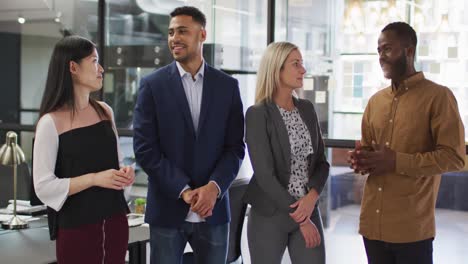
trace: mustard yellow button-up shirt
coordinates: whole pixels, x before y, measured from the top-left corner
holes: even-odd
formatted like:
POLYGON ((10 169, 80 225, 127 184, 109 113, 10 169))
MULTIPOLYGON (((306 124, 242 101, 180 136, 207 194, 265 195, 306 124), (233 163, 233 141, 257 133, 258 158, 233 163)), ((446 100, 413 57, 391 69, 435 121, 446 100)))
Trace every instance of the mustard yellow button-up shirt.
POLYGON ((417 73, 401 83, 397 89, 391 86, 379 91, 370 99, 365 111, 362 122, 362 134, 361 145, 370 147, 372 141, 386 145, 396 152, 396 171, 392 173, 368 176, 365 186, 361 209, 359 233, 369 239, 397 243, 413 242, 435 237, 435 205, 441 178, 441 173, 463 169, 465 153, 464 129, 459 113, 455 97, 449 89, 426 79, 422 73, 417 73))

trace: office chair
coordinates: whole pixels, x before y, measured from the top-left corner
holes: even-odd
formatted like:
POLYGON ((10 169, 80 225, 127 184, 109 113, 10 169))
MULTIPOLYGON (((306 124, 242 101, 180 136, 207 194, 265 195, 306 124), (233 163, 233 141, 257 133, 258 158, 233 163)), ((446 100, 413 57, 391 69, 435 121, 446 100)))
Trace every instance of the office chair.
POLYGON ((241 200, 247 188, 250 179, 236 179, 229 190, 230 196, 230 202, 231 218, 229 239, 228 250, 227 263, 232 264, 239 264, 243 263, 241 252, 241 238, 247 205, 241 200))

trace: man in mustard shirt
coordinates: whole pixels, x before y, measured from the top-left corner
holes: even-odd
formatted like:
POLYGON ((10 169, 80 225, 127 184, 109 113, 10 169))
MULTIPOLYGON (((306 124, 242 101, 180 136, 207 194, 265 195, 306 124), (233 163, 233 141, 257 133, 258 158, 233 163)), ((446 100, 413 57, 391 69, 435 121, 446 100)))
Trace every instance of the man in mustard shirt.
POLYGON ((435 235, 435 205, 441 178, 441 173, 460 170, 464 165, 465 150, 464 137, 464 127, 461 121, 456 100, 450 89, 426 79, 423 73, 415 70, 414 63, 417 41, 416 32, 405 22, 396 22, 388 25, 382 30, 378 42, 378 51, 380 64, 385 77, 391 80, 391 86, 381 90, 371 97, 363 115, 361 144, 350 155, 351 166, 358 172, 369 173, 365 186, 361 210, 359 232, 363 237, 369 263, 390 264, 416 263, 421 264, 432 263, 432 246, 435 235))

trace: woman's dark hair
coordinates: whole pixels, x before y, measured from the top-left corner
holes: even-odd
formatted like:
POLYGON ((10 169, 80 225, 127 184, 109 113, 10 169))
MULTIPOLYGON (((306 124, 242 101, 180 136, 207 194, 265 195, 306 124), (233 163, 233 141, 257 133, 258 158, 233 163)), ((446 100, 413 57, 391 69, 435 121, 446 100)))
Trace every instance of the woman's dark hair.
MULTIPOLYGON (((76 103, 74 94, 73 85, 70 69, 70 60, 80 64, 82 59, 91 55, 96 47, 94 43, 80 36, 69 36, 63 38, 55 45, 49 65, 47 78, 44 92, 40 108, 39 117, 51 112, 55 111, 64 106, 66 106, 72 109, 71 114, 73 119, 76 109, 76 103)), ((90 97, 89 103, 96 111, 101 119, 105 118, 110 119, 109 115, 105 109, 94 99, 90 97)))

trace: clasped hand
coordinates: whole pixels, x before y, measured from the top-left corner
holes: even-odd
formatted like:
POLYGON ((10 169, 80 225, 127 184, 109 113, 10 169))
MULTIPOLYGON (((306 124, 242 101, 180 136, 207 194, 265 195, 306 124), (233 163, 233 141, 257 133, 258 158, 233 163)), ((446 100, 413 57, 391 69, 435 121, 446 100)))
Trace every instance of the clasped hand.
POLYGON ((203 219, 212 215, 212 211, 216 202, 219 192, 218 188, 215 183, 211 182, 203 186, 193 190, 189 189, 185 190, 182 194, 182 198, 186 203, 190 205, 190 210, 200 215, 203 219))
POLYGON ((318 193, 313 189, 311 189, 310 192, 291 205, 289 206, 292 208, 296 208, 296 210, 292 213, 290 213, 290 215, 297 223, 301 223, 310 218, 315 207, 318 197, 318 193))
POLYGON ((306 220, 306 221, 300 224, 300 230, 302 234, 305 241, 306 247, 307 248, 313 248, 319 246, 321 243, 321 237, 319 232, 317 228, 313 222, 309 219, 306 220))
POLYGON ((321 237, 319 231, 315 225, 310 219, 314 209, 319 196, 315 189, 311 189, 308 194, 307 194, 297 201, 289 207, 297 209, 292 213, 290 213, 291 218, 295 221, 300 224, 300 230, 305 242, 307 248, 311 248, 316 247, 321 244, 321 237))
POLYGON ((364 149, 358 144, 354 150, 349 152, 348 161, 350 168, 354 169, 356 173, 375 175, 380 175, 385 173, 394 172, 396 165, 396 152, 386 146, 382 146, 373 142, 372 145, 372 149, 364 149))
POLYGON ((111 169, 99 172, 95 174, 93 178, 94 182, 93 185, 105 188, 120 190, 127 186, 132 185, 135 179, 135 175, 134 170, 132 166, 125 166, 119 170, 111 169))

